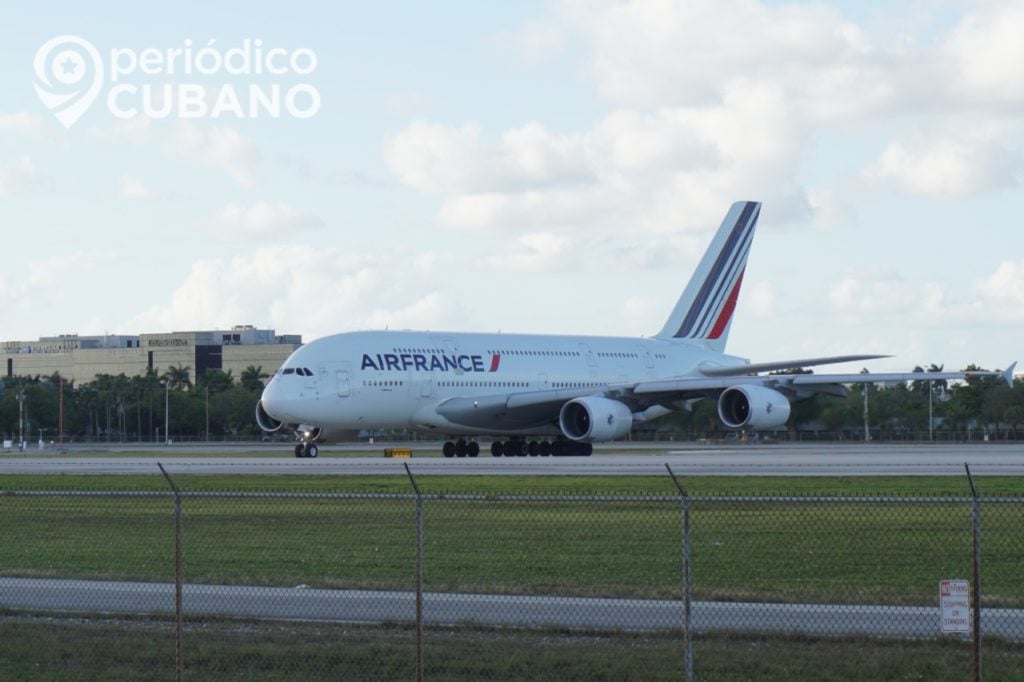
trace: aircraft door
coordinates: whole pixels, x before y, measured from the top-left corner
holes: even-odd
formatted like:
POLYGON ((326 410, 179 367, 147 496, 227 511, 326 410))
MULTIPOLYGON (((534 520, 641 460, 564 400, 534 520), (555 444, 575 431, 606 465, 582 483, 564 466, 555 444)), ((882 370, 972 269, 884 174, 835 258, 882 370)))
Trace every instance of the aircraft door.
POLYGON ((586 360, 589 367, 594 368, 597 366, 596 357, 590 348, 586 343, 580 343, 579 345, 580 351, 586 360))
POLYGON ((348 363, 338 365, 334 365, 331 369, 333 370, 337 396, 343 398, 351 396, 352 392, 352 372, 348 363))

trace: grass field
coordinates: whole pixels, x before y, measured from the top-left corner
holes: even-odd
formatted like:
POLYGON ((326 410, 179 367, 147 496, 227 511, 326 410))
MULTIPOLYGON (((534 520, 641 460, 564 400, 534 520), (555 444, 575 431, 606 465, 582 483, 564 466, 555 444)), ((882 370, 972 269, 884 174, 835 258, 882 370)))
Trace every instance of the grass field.
MULTIPOLYGON (((681 480, 692 497, 693 596, 698 599, 915 604, 936 604, 939 579, 970 576, 971 520, 965 481, 957 478, 699 478, 681 480), (952 499, 900 504, 877 499, 884 496, 952 499), (784 501, 753 501, 755 496, 791 496, 784 501), (843 496, 826 502, 813 496, 843 496)), ((426 590, 679 598, 681 593, 682 513, 673 483, 666 477, 591 478, 423 477, 418 482, 426 495, 424 574, 426 590)), ((186 582, 412 589, 415 584, 415 502, 403 477, 180 476, 175 479, 184 492, 184 567, 186 582)), ((160 476, 4 476, 0 478, 0 576, 172 581, 174 544, 173 499, 160 476)), ((186 676, 197 679, 413 679, 416 642, 409 627, 188 619, 184 639, 186 676)), ((428 628, 424 643, 426 676, 441 679, 679 680, 683 662, 680 636, 457 628, 428 628)), ((971 674, 970 644, 957 639, 915 641, 718 634, 695 638, 696 679, 964 679, 971 674)), ((174 679, 174 630, 169 621, 131 618, 55 618, 0 613, 0 679, 174 679)), ((1024 504, 992 503, 983 506, 983 583, 985 605, 1023 607, 1024 504)), ((989 636, 985 641, 985 679, 1015 680, 1024 666, 1024 648, 989 636)), ((1017 478, 978 478, 979 490, 988 497, 1016 496, 1024 487, 1017 478)))
MULTIPOLYGON (((189 621, 183 635, 186 679, 273 680, 353 679, 392 680, 415 678, 415 640, 412 628, 299 623, 260 624, 243 622, 189 621)), ((678 635, 572 634, 546 631, 451 629, 428 629, 424 644, 424 672, 427 679, 466 680, 676 680, 682 677, 683 655, 678 635)), ((970 643, 952 639, 896 642, 854 638, 820 638, 743 635, 697 637, 694 645, 697 680, 872 680, 891 679, 963 680, 971 677, 970 643)), ((0 679, 66 680, 174 680, 174 631, 171 622, 110 619, 0 618, 0 679)), ((986 643, 985 680, 1017 680, 1024 665, 1024 650, 995 640, 986 643)))
MULTIPOLYGON (((896 494, 937 497, 963 494, 959 479, 806 479, 694 478, 683 483, 692 490, 692 552, 695 597, 729 600, 813 601, 852 603, 929 604, 935 602, 939 579, 970 576, 971 528, 970 505, 962 500, 913 504, 851 499, 896 494), (841 502, 708 500, 707 495, 836 495, 848 496, 841 502)), ((431 590, 675 598, 681 595, 681 513, 678 498, 660 499, 676 490, 665 478, 429 478, 420 481, 425 493, 435 496, 425 502, 425 584, 431 590), (572 493, 578 499, 518 499, 523 492, 545 495, 572 493), (640 493, 636 498, 612 499, 627 492, 640 493), (595 500, 578 500, 588 494, 605 496, 595 500), (470 492, 483 497, 462 500, 470 492)), ((192 495, 183 500, 186 577, 189 582, 397 589, 412 588, 415 562, 415 506, 402 477, 181 477, 177 483, 192 495), (331 498, 316 493, 403 493, 400 497, 331 498), (270 491, 307 491, 309 497, 273 497, 270 491), (201 493, 230 490, 250 496, 206 496, 201 493)), ((0 479, 2 514, 0 576, 167 580, 173 575, 172 501, 161 477, 7 477, 0 479), (59 490, 148 490, 161 495, 64 496, 59 490), (46 486, 54 495, 23 497, 15 492, 46 486)), ((990 504, 982 516, 985 605, 1024 606, 1020 566, 1024 564, 1024 505, 990 504)), ((1019 489, 1018 479, 991 478, 979 482, 984 492, 1004 496, 1019 489)))

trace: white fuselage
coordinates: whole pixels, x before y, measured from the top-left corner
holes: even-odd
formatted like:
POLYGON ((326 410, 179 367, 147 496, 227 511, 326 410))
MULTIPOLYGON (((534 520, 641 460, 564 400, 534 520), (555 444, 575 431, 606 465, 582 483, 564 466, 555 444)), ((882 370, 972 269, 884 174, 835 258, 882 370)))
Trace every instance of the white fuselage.
POLYGON ((345 333, 321 338, 295 350, 268 384, 262 396, 263 409, 272 417, 287 424, 315 425, 326 431, 405 428, 449 434, 510 435, 514 433, 558 433, 556 423, 532 424, 520 429, 468 427, 451 423, 436 411, 448 399, 594 387, 595 394, 610 386, 695 375, 697 365, 741 364, 743 360, 679 341, 586 336, 408 332, 377 331, 345 333))

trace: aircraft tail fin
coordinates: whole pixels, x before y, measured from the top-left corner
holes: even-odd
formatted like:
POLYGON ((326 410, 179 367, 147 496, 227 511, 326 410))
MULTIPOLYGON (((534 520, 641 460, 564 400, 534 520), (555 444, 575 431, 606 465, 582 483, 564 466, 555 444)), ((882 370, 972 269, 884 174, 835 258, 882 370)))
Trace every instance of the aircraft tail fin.
POLYGON ((718 352, 724 351, 746 264, 761 206, 759 202, 735 202, 731 207, 662 330, 657 334, 655 338, 687 340, 718 352))

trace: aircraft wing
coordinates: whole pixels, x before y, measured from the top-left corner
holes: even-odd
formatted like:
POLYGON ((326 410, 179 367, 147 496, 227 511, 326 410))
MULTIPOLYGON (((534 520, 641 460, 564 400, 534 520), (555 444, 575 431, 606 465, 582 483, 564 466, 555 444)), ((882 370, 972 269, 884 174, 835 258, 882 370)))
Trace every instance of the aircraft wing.
MULTIPOLYGON (((1011 385, 1016 362, 1003 371, 809 374, 758 375, 754 374, 690 377, 567 389, 557 389, 451 398, 436 406, 437 413, 453 423, 468 427, 486 429, 523 429, 556 424, 562 406, 570 400, 588 396, 599 396, 623 402, 635 413, 672 404, 677 408, 686 401, 707 397, 714 397, 730 387, 741 385, 757 385, 776 390, 792 399, 806 398, 817 392, 841 396, 846 394, 845 383, 897 383, 907 381, 963 380, 975 376, 1000 376, 1011 385)), ((748 369, 769 366, 793 367, 800 365, 790 361, 743 366, 748 369)), ((719 368, 719 373, 724 373, 725 368, 719 368)), ((864 356, 842 356, 847 358, 864 356)))
POLYGON ((474 428, 495 429, 507 428, 522 429, 555 423, 562 405, 575 398, 604 393, 603 387, 588 387, 583 388, 542 390, 469 397, 455 397, 442 402, 436 408, 436 412, 452 423, 474 428))
MULTIPOLYGON (((687 378, 640 382, 631 390, 636 395, 677 394, 684 398, 695 393, 706 393, 721 390, 740 384, 753 384, 767 387, 786 393, 802 395, 808 392, 800 389, 806 387, 812 392, 836 393, 831 388, 853 383, 896 383, 910 381, 964 380, 976 376, 1000 376, 1012 387, 1013 373, 1017 363, 1013 362, 1005 371, 928 372, 878 373, 812 374, 750 375, 737 375, 725 377, 687 378)), ((774 366, 783 363, 769 363, 774 366)))

